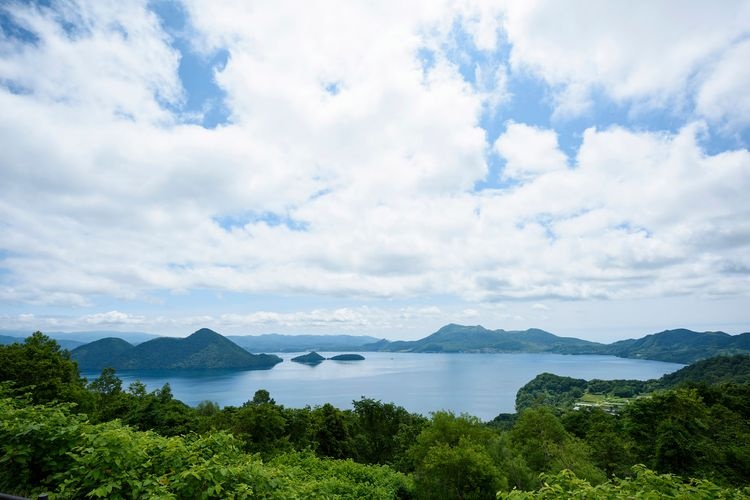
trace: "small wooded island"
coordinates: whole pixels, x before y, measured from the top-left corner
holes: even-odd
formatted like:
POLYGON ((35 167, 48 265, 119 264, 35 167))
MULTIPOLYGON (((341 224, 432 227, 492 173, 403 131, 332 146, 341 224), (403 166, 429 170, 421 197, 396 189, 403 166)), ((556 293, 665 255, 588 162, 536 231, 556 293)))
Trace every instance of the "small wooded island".
POLYGON ((339 354, 341 355, 336 355, 328 359, 331 359, 329 360, 342 361, 361 361, 366 359, 361 355, 357 354, 339 354))
POLYGON ((326 359, 326 358, 317 353, 313 351, 305 355, 302 355, 292 358, 291 361, 299 363, 311 365, 315 365, 319 364, 326 359))
POLYGON ((326 358, 314 351, 307 354, 298 356, 291 359, 291 361, 304 364, 313 365, 317 365, 327 359, 338 361, 360 361, 365 359, 364 357, 358 354, 344 354, 336 355, 330 358, 326 358))

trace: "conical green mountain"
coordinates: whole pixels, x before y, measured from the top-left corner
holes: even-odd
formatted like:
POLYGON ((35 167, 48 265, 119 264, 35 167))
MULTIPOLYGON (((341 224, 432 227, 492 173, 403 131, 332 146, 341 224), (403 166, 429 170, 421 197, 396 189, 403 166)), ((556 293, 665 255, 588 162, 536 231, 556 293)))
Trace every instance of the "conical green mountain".
POLYGON ((448 324, 429 336, 416 341, 403 341, 388 343, 380 342, 367 347, 374 347, 378 350, 402 352, 526 352, 593 353, 602 345, 597 343, 569 337, 560 337, 539 329, 530 329, 522 331, 490 330, 479 325, 469 326, 454 324, 448 324))
POLYGON ((105 366, 111 366, 118 370, 193 369, 267 369, 282 361, 278 356, 263 354, 251 354, 228 339, 209 329, 204 328, 197 331, 186 338, 157 338, 127 349, 120 343, 111 342, 118 339, 103 339, 73 350, 70 355, 77 361, 82 370, 98 370, 105 366))

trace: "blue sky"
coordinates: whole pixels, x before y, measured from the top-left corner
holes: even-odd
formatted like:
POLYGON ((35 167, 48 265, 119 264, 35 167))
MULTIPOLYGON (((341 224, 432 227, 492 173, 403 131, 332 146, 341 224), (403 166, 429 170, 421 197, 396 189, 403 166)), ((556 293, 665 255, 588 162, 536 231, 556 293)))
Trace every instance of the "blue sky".
POLYGON ((725 2, 720 10, 704 2, 623 4, 619 2, 412 2, 272 3, 268 4, 163 0, 124 3, 72 1, 7 2, 0 6, 0 268, 0 316, 6 330, 135 330, 183 336, 205 325, 223 333, 358 333, 391 338, 419 338, 450 322, 509 329, 544 328, 555 333, 607 341, 678 327, 739 333, 750 330, 750 151, 750 2, 725 2))

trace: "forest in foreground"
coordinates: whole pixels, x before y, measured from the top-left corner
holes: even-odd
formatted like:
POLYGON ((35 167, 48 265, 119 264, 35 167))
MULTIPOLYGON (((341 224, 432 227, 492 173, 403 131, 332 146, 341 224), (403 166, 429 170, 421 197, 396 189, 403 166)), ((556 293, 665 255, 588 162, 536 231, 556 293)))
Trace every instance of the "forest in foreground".
MULTIPOLYGON (((522 411, 485 422, 471 416, 438 411, 425 418, 395 405, 365 398, 353 402, 352 410, 327 405, 290 409, 276 403, 270 393, 260 389, 239 407, 220 407, 208 401, 191 408, 173 397, 168 385, 149 393, 141 382, 123 387, 114 370, 106 368, 91 382, 81 378, 76 364, 55 341, 38 332, 23 342, 0 347, 0 492, 31 497, 45 492, 52 498, 566 498, 750 498, 750 384, 713 375, 700 382, 686 380, 633 399, 619 411, 611 414, 595 406, 573 409, 550 396, 559 380, 545 381, 544 397, 525 397, 522 411)), ((731 367, 748 367, 750 356, 731 358, 731 367)), ((574 381, 574 390, 583 393, 594 389, 574 381)))

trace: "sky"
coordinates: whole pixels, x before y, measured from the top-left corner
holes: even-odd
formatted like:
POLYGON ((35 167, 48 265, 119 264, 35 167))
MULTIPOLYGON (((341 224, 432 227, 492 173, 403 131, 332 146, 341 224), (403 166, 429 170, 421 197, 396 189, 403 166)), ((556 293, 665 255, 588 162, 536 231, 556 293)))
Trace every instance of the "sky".
POLYGON ((750 329, 750 1, 657 1, 395 1, 86 0, 35 1, 0 1, 0 329, 56 331, 117 330, 184 336, 204 326, 226 334, 297 333, 346 333, 398 339, 420 339, 447 323, 479 324, 492 329, 543 328, 553 333, 606 342, 680 327, 741 333, 750 329))

